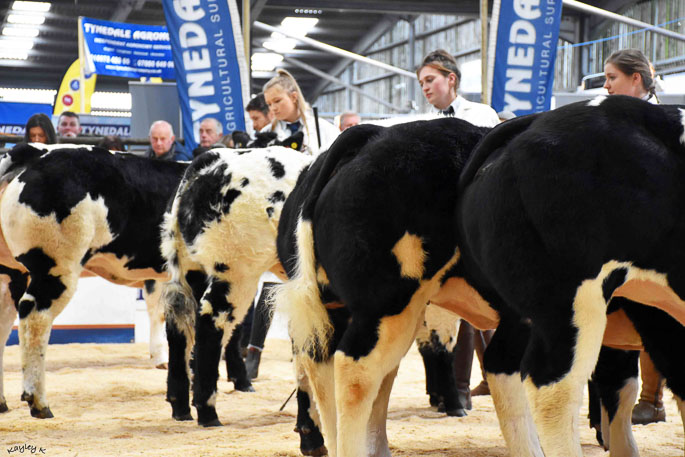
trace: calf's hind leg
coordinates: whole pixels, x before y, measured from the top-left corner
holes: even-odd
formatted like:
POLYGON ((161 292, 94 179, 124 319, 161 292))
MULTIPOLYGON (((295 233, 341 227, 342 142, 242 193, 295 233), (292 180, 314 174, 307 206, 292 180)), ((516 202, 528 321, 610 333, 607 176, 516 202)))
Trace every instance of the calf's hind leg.
MULTIPOLYGON (((334 356, 335 390, 337 417, 337 457, 365 456, 372 452, 374 456, 385 456, 390 454, 387 444, 380 436, 375 436, 371 441, 368 435, 373 408, 387 408, 387 405, 373 404, 379 395, 381 386, 388 375, 395 372, 402 358, 409 349, 415 336, 418 324, 423 317, 427 299, 423 294, 415 294, 408 306, 400 314, 382 317, 379 322, 373 319, 357 318, 353 315, 352 319, 334 356), (364 344, 374 345, 364 348, 364 344), (369 340, 376 336, 376 341, 369 340)), ((386 402, 389 391, 382 393, 381 401, 386 402)), ((376 422, 371 428, 383 432, 376 422)))
POLYGON ((40 250, 33 249, 17 258, 29 269, 30 281, 28 288, 20 300, 18 309, 19 315, 19 335, 22 360, 23 382, 22 400, 28 401, 32 416, 39 418, 49 418, 54 417, 48 405, 45 390, 45 357, 53 321, 68 303, 76 289, 80 270, 77 265, 67 269, 62 265, 56 266, 54 261, 40 250))
POLYGON ((607 321, 604 280, 610 272, 606 267, 597 278, 583 281, 577 289, 558 285, 553 296, 548 295, 545 306, 555 310, 555 314, 543 313, 533 318, 531 337, 522 365, 524 373, 528 375, 524 382, 543 449, 547 457, 582 457, 578 426, 583 390, 597 362, 607 321))

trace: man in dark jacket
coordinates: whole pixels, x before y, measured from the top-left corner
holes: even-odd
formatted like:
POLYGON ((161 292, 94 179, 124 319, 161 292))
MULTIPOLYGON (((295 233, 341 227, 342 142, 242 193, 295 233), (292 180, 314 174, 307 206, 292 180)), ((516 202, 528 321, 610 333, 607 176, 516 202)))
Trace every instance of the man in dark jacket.
POLYGON ((172 126, 168 122, 161 120, 157 120, 151 125, 149 134, 150 146, 146 154, 146 157, 164 160, 185 161, 193 160, 187 153, 181 144, 175 141, 175 137, 172 126))

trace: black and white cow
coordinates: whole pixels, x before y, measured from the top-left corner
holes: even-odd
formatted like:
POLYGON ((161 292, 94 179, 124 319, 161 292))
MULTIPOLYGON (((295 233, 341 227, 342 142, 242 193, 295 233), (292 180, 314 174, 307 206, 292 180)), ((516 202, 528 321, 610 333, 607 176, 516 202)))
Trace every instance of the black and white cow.
MULTIPOLYGON (((583 387, 595 367, 612 309, 611 297, 626 297, 637 303, 630 310, 624 301, 619 304, 626 314, 650 316, 645 322, 638 317, 630 319, 652 357, 659 359, 664 375, 683 369, 672 369, 675 336, 682 333, 662 327, 659 332, 653 312, 658 310, 675 318, 673 329, 685 324, 685 261, 685 218, 681 209, 685 202, 685 112, 682 107, 651 105, 638 99, 614 96, 568 106, 510 123, 507 129, 497 129, 479 146, 460 181, 460 200, 455 218, 458 222, 460 247, 467 279, 500 314, 500 324, 486 355, 486 370, 505 439, 513 455, 582 456, 578 432, 578 416, 583 387), (532 408, 512 409, 510 398, 521 398, 525 390, 532 408), (540 441, 528 440, 522 430, 532 430, 535 422, 540 441), (529 334, 527 341, 519 335, 529 334)), ((681 407, 685 392, 681 382, 669 384, 681 407)), ((615 449, 611 438, 611 450, 619 455, 636 455, 636 449, 615 449)), ((637 389, 633 387, 631 406, 637 389)))
MULTIPOLYGON (((577 432, 579 402, 583 386, 594 368, 607 325, 607 300, 613 295, 629 295, 653 306, 668 304, 677 329, 682 323, 682 300, 676 295, 679 266, 675 257, 681 252, 676 230, 683 225, 677 204, 683 193, 678 182, 685 141, 682 110, 670 107, 654 107, 638 100, 619 98, 561 108, 550 113, 513 120, 493 129, 479 145, 462 178, 462 189, 455 188, 455 179, 438 182, 453 171, 445 165, 419 163, 412 151, 439 157, 438 148, 410 129, 375 142, 372 132, 358 131, 357 148, 350 144, 345 164, 330 161, 298 196, 297 187, 286 204, 279 230, 279 255, 292 280, 280 287, 275 300, 289 311, 296 346, 306 355, 299 358, 312 380, 328 445, 340 456, 389 455, 385 433, 387 399, 399 360, 404 354, 427 301, 452 310, 482 330, 500 325, 486 353, 486 371, 503 432, 513 456, 538 456, 581 455, 577 432), (591 275, 576 282, 562 301, 566 275, 609 254, 615 262, 590 266, 591 275), (521 380, 523 373, 540 431, 539 441, 521 380), (345 306, 324 307, 322 303, 339 302, 345 306)), ((638 455, 625 444, 615 445, 612 432, 612 455, 638 455)), ((453 127, 431 132, 430 140, 461 129, 453 127)), ((642 340, 658 337, 651 323, 652 335, 642 332, 642 340)))
MULTIPOLYGON (((159 286, 155 283, 168 279, 159 249, 162 215, 179 182, 187 164, 146 159, 127 154, 113 154, 103 149, 68 145, 41 147, 21 145, 9 152, 0 162, 3 185, 0 196, 0 225, 2 232, 0 247, 0 279, 12 281, 2 286, 3 297, 0 330, 3 348, 18 309, 20 319, 19 332, 24 371, 24 399, 29 403, 32 415, 41 418, 53 417, 45 397, 44 356, 52 322, 73 295, 79 277, 98 275, 117 284, 143 288, 150 319, 150 348, 154 363, 165 367, 168 359, 163 322, 164 311, 159 306, 159 286)), ((0 410, 7 410, 0 388, 0 410)), ((239 373, 242 362, 240 358, 233 371, 239 373)))
POLYGON ((459 119, 447 119, 413 122, 386 128, 369 125, 357 126, 344 131, 327 152, 308 169, 286 202, 279 227, 278 247, 279 257, 291 280, 277 288, 275 300, 290 317, 290 334, 299 353, 296 359, 310 377, 328 448, 339 456, 390 456, 385 429, 388 399, 400 359, 405 355, 423 321, 426 305, 456 262, 456 230, 451 221, 457 199, 457 180, 472 150, 488 129, 479 128, 459 119))
POLYGON ((284 277, 276 253, 275 239, 282 206, 301 171, 311 163, 312 157, 290 148, 270 147, 250 150, 213 149, 201 155, 192 162, 179 186, 169 212, 165 215, 162 248, 171 276, 165 294, 167 322, 167 336, 170 354, 167 399, 171 404, 173 418, 180 420, 191 420, 189 404, 189 380, 191 365, 193 374, 193 403, 197 409, 199 424, 206 426, 220 425, 215 407, 216 389, 221 350, 248 310, 257 290, 260 276, 267 270, 284 277))
MULTIPOLYGON (((28 402, 33 416, 41 418, 52 417, 45 393, 44 356, 53 320, 67 304, 75 291, 79 277, 97 275, 117 284, 142 288, 144 280, 166 280, 159 248, 159 227, 164 209, 186 166, 178 163, 149 160, 126 154, 113 154, 103 149, 60 145, 45 147, 19 145, 4 156, 0 163, 3 184, 0 199, 0 226, 3 232, 0 247, 0 262, 10 278, 11 306, 5 300, 6 311, 16 303, 19 316, 19 334, 23 365, 24 391, 21 398, 28 402)), ((11 327, 13 317, 2 322, 3 329, 11 327)))

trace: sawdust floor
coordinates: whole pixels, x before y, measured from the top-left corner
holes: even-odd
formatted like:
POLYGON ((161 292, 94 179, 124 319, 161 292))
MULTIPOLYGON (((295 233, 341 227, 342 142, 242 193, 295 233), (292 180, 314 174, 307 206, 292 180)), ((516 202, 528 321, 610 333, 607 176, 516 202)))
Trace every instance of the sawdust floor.
MULTIPOLYGON (((38 420, 30 417, 28 409, 19 399, 21 392, 21 364, 17 345, 5 350, 5 391, 10 412, 0 415, 0 452, 5 455, 32 455, 93 457, 112 456, 299 456, 299 439, 293 431, 297 403, 292 399, 281 413, 279 408, 295 386, 290 359, 290 344, 287 340, 268 339, 254 393, 236 392, 225 378, 225 366, 221 370, 217 410, 224 427, 203 429, 194 422, 177 422, 172 420, 170 407, 165 401, 166 371, 152 369, 145 344, 75 344, 50 346, 47 355, 47 385, 49 402, 55 418, 48 420, 38 420), (33 446, 12 452, 15 446, 33 446)), ((424 390, 423 366, 417 350, 412 348, 400 368, 390 402, 388 432, 393 456, 454 457, 495 457, 507 455, 490 397, 474 397, 474 410, 466 418, 449 418, 430 409, 424 390)), ((642 457, 683 456, 683 431, 681 420, 671 394, 667 392, 667 422, 634 427, 642 457)), ((586 426, 586 407, 582 412, 581 438, 585 456, 608 456, 595 442, 593 432, 586 426)), ((476 360, 473 372, 472 387, 481 380, 476 360)))

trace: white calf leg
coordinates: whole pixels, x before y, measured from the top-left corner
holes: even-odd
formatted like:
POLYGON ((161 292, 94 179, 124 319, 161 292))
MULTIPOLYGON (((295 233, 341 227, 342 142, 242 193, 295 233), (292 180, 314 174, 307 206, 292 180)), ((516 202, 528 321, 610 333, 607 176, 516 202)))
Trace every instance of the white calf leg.
MULTIPOLYGON (((337 447, 336 416, 335 390, 334 375, 334 365, 332 359, 324 363, 318 363, 303 355, 298 355, 296 364, 301 366, 306 374, 309 388, 312 393, 321 424, 321 432, 324 438, 324 442, 329 452, 330 457, 336 457, 337 447)), ((298 382, 301 389, 303 387, 301 369, 296 367, 298 382)))
POLYGON ((619 407, 610 426, 609 447, 611 457, 639 457, 639 452, 632 433, 632 412, 638 393, 638 382, 636 378, 630 378, 619 392, 619 407))
POLYGON ((488 373, 486 376, 499 421, 501 430, 510 453, 511 457, 544 457, 539 441, 519 372, 511 375, 488 373))
POLYGON ((386 423, 389 399, 394 381, 396 377, 398 369, 396 369, 387 375, 382 383, 377 397, 374 403, 369 422, 368 433, 368 450, 369 456, 376 457, 391 457, 387 435, 386 423))
MULTIPOLYGON (((676 395, 675 397, 677 404, 681 417, 682 424, 685 430, 685 401, 676 395)), ((685 450, 685 445, 684 448, 685 450)))
POLYGON ((147 287, 143 289, 150 324, 149 345, 150 357, 153 363, 157 368, 164 369, 168 367, 169 356, 165 325, 164 308, 161 298, 162 292, 162 283, 155 281, 152 293, 148 293, 147 287))
POLYGON ((17 314, 16 309, 9 293, 7 281, 4 276, 0 276, 0 413, 8 411, 7 404, 4 395, 4 348, 11 332, 12 326, 17 314))

